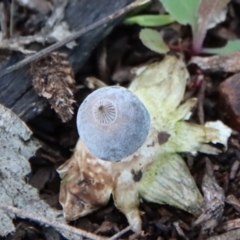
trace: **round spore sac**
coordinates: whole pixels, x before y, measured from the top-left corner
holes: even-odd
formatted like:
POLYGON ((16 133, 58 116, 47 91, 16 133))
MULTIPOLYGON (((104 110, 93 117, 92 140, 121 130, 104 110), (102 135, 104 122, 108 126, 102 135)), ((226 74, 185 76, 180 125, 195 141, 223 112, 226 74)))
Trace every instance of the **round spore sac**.
POLYGON ((111 161, 118 161, 134 153, 144 142, 148 136, 150 125, 150 119, 148 111, 140 100, 135 94, 123 87, 113 86, 115 87, 107 87, 101 88, 95 91, 86 98, 81 105, 78 111, 77 120, 77 126, 80 137, 92 155, 101 159, 111 161))

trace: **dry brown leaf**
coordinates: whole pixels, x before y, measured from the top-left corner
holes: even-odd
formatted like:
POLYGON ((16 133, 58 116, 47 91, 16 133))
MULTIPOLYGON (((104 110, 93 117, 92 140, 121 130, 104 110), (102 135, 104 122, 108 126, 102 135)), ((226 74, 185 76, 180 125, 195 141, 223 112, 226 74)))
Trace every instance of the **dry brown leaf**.
POLYGON ((222 108, 225 115, 226 122, 234 129, 238 131, 240 131, 240 106, 239 99, 240 79, 240 73, 238 73, 230 77, 220 84, 219 88, 220 100, 220 104, 222 108))
POLYGON ((198 225, 201 224, 203 229, 210 229, 215 227, 218 223, 222 216, 224 208, 224 202, 225 198, 223 189, 218 185, 214 176, 213 167, 209 159, 206 159, 206 171, 203 180, 202 186, 202 190, 204 194, 204 211, 202 215, 195 221, 194 225, 198 225))
POLYGON ((183 239, 188 240, 188 239, 184 233, 179 223, 180 222, 174 222, 173 224, 176 230, 180 237, 181 236, 183 239))
POLYGON ((220 235, 208 238, 207 240, 238 240, 240 235, 240 229, 236 229, 238 230, 233 230, 220 235))
POLYGON ((229 174, 229 179, 232 180, 234 179, 239 169, 240 165, 240 164, 239 160, 235 160, 231 167, 230 176, 229 174))
POLYGON ((240 218, 232 220, 230 220, 226 222, 225 222, 217 227, 217 231, 222 231, 220 232, 227 231, 228 231, 240 228, 240 218))
POLYGON ((233 72, 231 73, 239 72, 240 70, 240 63, 239 65, 240 57, 240 51, 238 51, 233 53, 224 55, 219 55, 207 57, 201 57, 195 56, 197 57, 192 57, 190 63, 196 64, 197 66, 203 70, 206 70, 212 72, 233 72))
POLYGON ((97 234, 106 233, 113 232, 111 231, 115 232, 119 232, 119 230, 116 223, 105 220, 95 232, 97 234))
POLYGON ((227 195, 225 202, 231 205, 236 211, 240 213, 240 201, 233 195, 229 195, 228 197, 227 195))

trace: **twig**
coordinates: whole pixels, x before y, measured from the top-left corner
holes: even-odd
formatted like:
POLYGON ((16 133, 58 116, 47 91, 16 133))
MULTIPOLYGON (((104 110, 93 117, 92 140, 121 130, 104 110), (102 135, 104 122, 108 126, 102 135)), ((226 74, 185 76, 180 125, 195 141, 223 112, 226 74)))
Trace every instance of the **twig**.
POLYGON ((205 95, 205 91, 206 85, 205 80, 203 80, 198 93, 198 113, 199 123, 202 125, 204 125, 204 121, 205 121, 203 105, 205 95))
POLYGON ((45 225, 53 227, 56 229, 65 231, 76 235, 79 236, 94 240, 105 240, 108 238, 101 237, 83 230, 72 227, 65 224, 52 219, 48 219, 42 216, 36 215, 32 213, 27 212, 22 209, 10 206, 0 203, 0 209, 2 209, 4 211, 9 212, 15 214, 20 217, 30 219, 45 225))
POLYGON ((14 36, 13 35, 14 27, 14 21, 15 7, 15 0, 12 0, 11 4, 10 13, 10 37, 14 36))
POLYGON ((138 0, 126 6, 126 7, 121 9, 106 17, 74 33, 62 40, 48 47, 29 57, 25 59, 24 59, 17 63, 5 69, 0 75, 0 77, 1 77, 26 65, 41 58, 45 56, 51 52, 56 50, 61 47, 85 34, 90 31, 94 29, 107 23, 108 21, 113 20, 135 8, 149 2, 149 0, 138 0))
POLYGON ((2 32, 2 39, 4 39, 8 38, 8 30, 7 25, 8 15, 6 10, 6 6, 4 2, 0 2, 0 24, 2 32))
POLYGON ((131 227, 129 226, 127 227, 113 236, 108 240, 116 240, 117 239, 124 234, 130 230, 131 230, 131 227))

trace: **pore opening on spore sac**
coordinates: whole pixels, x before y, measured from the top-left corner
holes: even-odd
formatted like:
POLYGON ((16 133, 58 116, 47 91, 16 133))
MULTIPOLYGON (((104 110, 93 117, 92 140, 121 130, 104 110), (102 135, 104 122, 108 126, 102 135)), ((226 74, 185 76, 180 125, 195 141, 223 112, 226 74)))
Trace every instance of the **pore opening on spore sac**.
POLYGON ((116 107, 112 102, 108 100, 103 99, 96 102, 93 107, 93 115, 96 121, 97 121, 102 124, 111 124, 116 118, 117 113, 116 108, 116 107))

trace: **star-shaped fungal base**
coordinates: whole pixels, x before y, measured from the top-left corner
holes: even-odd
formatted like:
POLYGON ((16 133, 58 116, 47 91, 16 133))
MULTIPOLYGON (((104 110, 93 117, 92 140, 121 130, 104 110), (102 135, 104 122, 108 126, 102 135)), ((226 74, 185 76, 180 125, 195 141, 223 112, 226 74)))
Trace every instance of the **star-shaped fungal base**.
POLYGON ((138 75, 132 83, 129 89, 136 94, 146 107, 150 115, 151 124, 148 136, 143 145, 134 153, 118 162, 111 162, 102 160, 93 156, 79 138, 73 156, 57 170, 62 178, 60 194, 60 202, 63 207, 64 214, 67 220, 73 220, 92 212, 107 204, 112 195, 117 208, 125 214, 133 231, 137 232, 141 231, 141 221, 138 206, 141 198, 151 202, 168 204, 197 215, 201 214, 203 199, 184 161, 178 153, 183 152, 194 154, 200 152, 217 155, 220 151, 207 143, 221 143, 226 146, 231 130, 220 121, 210 122, 203 126, 186 122, 197 100, 191 99, 180 105, 183 98, 187 80, 189 76, 184 63, 179 56, 167 55, 163 61, 151 64, 137 70, 138 75))

